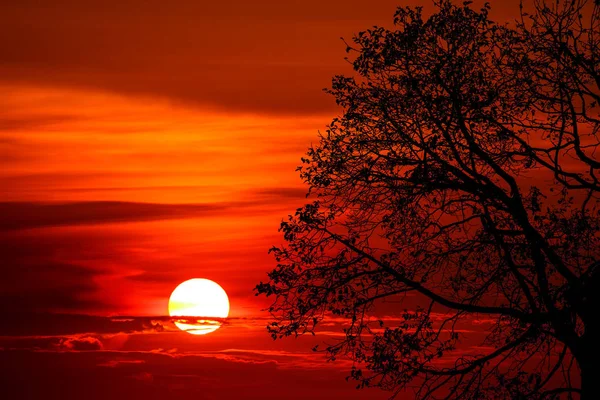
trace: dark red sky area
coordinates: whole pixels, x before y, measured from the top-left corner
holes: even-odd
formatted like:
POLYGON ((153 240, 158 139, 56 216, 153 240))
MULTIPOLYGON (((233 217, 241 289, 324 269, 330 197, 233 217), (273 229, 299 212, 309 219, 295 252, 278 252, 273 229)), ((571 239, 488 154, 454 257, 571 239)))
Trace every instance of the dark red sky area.
MULTIPOLYGON (((337 112, 334 103, 322 90, 335 74, 350 72, 341 38, 375 25, 390 26, 396 5, 431 6, 431 1, 197 1, 126 0, 117 2, 60 0, 50 1, 19 0, 0 2, 0 206, 0 366, 0 389, 11 399, 159 399, 189 395, 205 399, 336 399, 387 398, 385 393, 359 391, 343 379, 350 365, 344 360, 328 365, 310 347, 327 340, 335 340, 341 329, 340 321, 331 321, 317 338, 273 342, 266 332, 265 299, 254 297, 252 289, 274 265, 266 250, 281 241, 277 228, 280 219, 303 203, 305 191, 294 170, 307 147, 337 112), (230 321, 215 333, 200 337, 179 331, 164 317, 170 292, 184 280, 201 277, 215 280, 227 291, 231 304, 230 321)), ((495 3, 493 15, 505 21, 518 13, 517 1, 495 3)), ((466 339, 482 334, 486 321, 475 321, 464 329, 466 339)))

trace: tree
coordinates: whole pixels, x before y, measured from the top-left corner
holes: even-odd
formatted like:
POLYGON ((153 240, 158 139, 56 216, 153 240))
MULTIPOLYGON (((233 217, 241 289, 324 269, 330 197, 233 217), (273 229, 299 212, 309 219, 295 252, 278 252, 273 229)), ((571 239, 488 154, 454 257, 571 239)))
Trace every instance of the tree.
POLYGON ((543 398, 564 397, 600 398, 600 385, 594 381, 594 364, 600 360, 600 323, 595 310, 600 305, 599 162, 596 151, 600 143, 600 4, 577 0, 536 1, 530 14, 523 6, 520 18, 509 25, 492 22, 488 5, 477 11, 467 2, 459 6, 447 0, 437 0, 435 13, 425 18, 420 8, 398 8, 392 30, 377 27, 358 33, 348 47, 355 76, 335 76, 330 92, 343 110, 308 153, 299 169, 313 199, 281 224, 285 244, 271 249, 278 263, 266 283, 257 284, 257 294, 275 297, 270 310, 274 321, 267 327, 273 338, 313 333, 320 322, 332 315, 345 320, 344 339, 325 348, 330 360, 344 354, 355 362, 350 374, 361 386, 376 386, 390 391, 414 390, 415 398, 543 398), (490 327, 476 347, 466 341, 461 328, 476 320, 486 320, 490 327), (378 308, 395 306, 395 319, 382 318, 378 308))

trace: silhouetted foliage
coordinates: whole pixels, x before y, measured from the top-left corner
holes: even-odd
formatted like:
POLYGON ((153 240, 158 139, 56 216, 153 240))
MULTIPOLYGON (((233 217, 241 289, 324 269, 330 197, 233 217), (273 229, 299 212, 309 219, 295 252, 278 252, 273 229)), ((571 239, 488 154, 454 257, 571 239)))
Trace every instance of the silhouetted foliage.
POLYGON ((320 320, 333 316, 345 321, 344 339, 327 346, 329 359, 344 355, 356 361, 350 375, 362 386, 376 386, 396 393, 406 389, 417 398, 552 398, 560 396, 600 399, 600 384, 593 382, 595 363, 600 361, 599 324, 600 271, 599 222, 600 160, 595 152, 600 144, 600 4, 582 1, 537 1, 522 8, 521 16, 509 25, 490 21, 488 4, 480 10, 439 0, 434 14, 425 19, 420 8, 399 8, 394 16, 395 30, 376 27, 357 34, 348 46, 356 76, 335 76, 330 92, 343 110, 307 154, 299 170, 314 200, 281 224, 285 245, 271 249, 278 263, 268 282, 257 285, 257 293, 276 298, 270 309, 274 319, 268 328, 274 338, 313 333, 320 320), (477 321, 485 331, 465 333, 477 321))

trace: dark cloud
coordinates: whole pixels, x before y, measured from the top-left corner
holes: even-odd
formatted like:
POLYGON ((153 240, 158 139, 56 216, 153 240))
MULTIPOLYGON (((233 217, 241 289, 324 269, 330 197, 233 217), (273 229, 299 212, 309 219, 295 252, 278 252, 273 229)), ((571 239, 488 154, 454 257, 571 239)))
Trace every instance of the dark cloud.
POLYGON ((97 250, 99 237, 92 235, 45 235, 27 235, 16 232, 0 232, 0 312, 29 312, 66 311, 74 312, 78 310, 103 309, 111 304, 109 299, 97 295, 99 287, 95 279, 104 272, 83 264, 89 255, 102 250, 97 250))
POLYGON ((352 400, 365 399, 386 399, 390 394, 376 391, 356 391, 353 383, 344 381, 347 371, 341 371, 327 364, 321 364, 321 368, 287 368, 276 361, 264 362, 252 362, 231 358, 189 355, 177 357, 161 352, 117 352, 95 351, 74 352, 0 351, 0 381, 3 397, 10 398, 32 399, 47 398, 100 400, 151 399, 159 400, 180 398, 225 399, 297 400, 309 398, 316 400, 338 398, 352 400))
POLYGON ((277 187, 273 188, 265 188, 254 191, 256 195, 267 197, 273 197, 281 199, 305 199, 307 192, 307 188, 303 187, 277 187))
POLYGON ((0 223, 0 231, 4 231, 54 226, 97 224, 106 223, 172 219, 204 215, 225 210, 234 205, 228 204, 160 204, 104 201, 106 202, 92 202, 83 202, 56 204, 11 202, 0 203, 0 215, 4 215, 0 223))
POLYGON ((56 336, 76 335, 87 333, 93 333, 97 335, 106 335, 122 333, 130 334, 134 333, 163 332, 167 325, 173 328, 170 318, 157 316, 151 317, 110 317, 76 314, 64 314, 41 312, 7 312, 2 313, 2 322, 0 326, 0 336, 19 337, 56 336))
MULTIPOLYGON (((0 74, 2 81, 91 88, 136 95, 160 96, 176 101, 234 110, 292 114, 331 112, 335 102, 320 89, 329 86, 332 75, 351 71, 344 59, 345 46, 339 37, 351 38, 353 34, 376 25, 391 26, 398 0, 386 0, 366 2, 358 0, 258 1, 237 0, 222 2, 187 0, 166 3, 158 0, 131 0, 107 6, 102 1, 53 1, 51 6, 35 0, 0 2, 0 74)), ((517 0, 494 3, 493 15, 501 20, 518 16, 517 0)), ((410 4, 431 10, 433 1, 428 0, 412 0, 410 4)))
POLYGON ((0 6, 0 75, 3 81, 100 89, 128 94, 165 97, 176 101, 234 110, 292 114, 331 111, 335 102, 320 90, 329 85, 332 75, 349 70, 344 60, 344 45, 339 38, 377 24, 390 24, 397 1, 390 0, 367 3, 356 0, 286 2, 237 0, 225 2, 212 2, 185 0, 172 3, 136 0, 121 2, 110 7, 99 1, 55 1, 50 8, 35 0, 25 0, 17 2, 3 2, 0 6))
POLYGON ((59 346, 62 349, 70 350, 75 351, 98 351, 103 349, 102 342, 98 338, 90 336, 84 336, 86 337, 68 338, 64 339, 60 341, 59 346))
MULTIPOLYGON (((213 216, 217 213, 235 213, 253 214, 266 212, 269 208, 282 206, 282 200, 291 199, 304 199, 307 190, 303 188, 287 188, 266 188, 250 192, 247 201, 237 202, 194 204, 165 204, 110 201, 96 201, 61 203, 21 202, 0 202, 0 231, 8 231, 26 229, 58 226, 81 225, 91 225, 109 223, 161 220, 213 216)), ((289 207, 285 203, 283 207, 289 207)))
MULTIPOLYGON (((42 315, 30 316, 30 320, 37 319, 38 326, 32 330, 19 332, 19 336, 4 336, 0 330, 0 384, 4 394, 18 393, 22 397, 8 396, 9 398, 114 399, 142 398, 159 399, 189 396, 206 399, 282 399, 298 400, 307 398, 322 399, 340 398, 349 399, 387 399, 390 393, 353 390, 355 386, 344 379, 352 365, 350 360, 341 359, 334 363, 326 363, 323 354, 309 351, 315 344, 335 340, 335 336, 327 332, 319 332, 316 337, 310 335, 274 344, 268 335, 257 327, 267 322, 260 318, 234 318, 214 334, 200 337, 168 329, 162 330, 157 326, 166 327, 170 317, 138 317, 134 316, 102 317, 79 315, 42 315), (64 333, 71 326, 71 333, 52 336, 23 336, 35 332, 49 332, 49 327, 60 327, 64 333), (85 333, 72 333, 74 326, 85 333), (129 329, 128 333, 114 332, 129 329), (90 332, 93 328, 104 332, 90 332)), ((479 350, 465 345, 460 354, 470 354, 479 350)), ((4 319, 0 327, 15 325, 15 320, 4 319)), ((341 331, 338 318, 333 320, 337 334, 341 331)))
POLYGON ((1 270, 2 278, 0 285, 0 312, 13 311, 73 310, 104 307, 106 302, 88 296, 96 292, 97 286, 92 279, 98 274, 90 269, 80 266, 49 261, 35 261, 24 258, 9 257, 5 252, 2 256, 6 266, 1 270))

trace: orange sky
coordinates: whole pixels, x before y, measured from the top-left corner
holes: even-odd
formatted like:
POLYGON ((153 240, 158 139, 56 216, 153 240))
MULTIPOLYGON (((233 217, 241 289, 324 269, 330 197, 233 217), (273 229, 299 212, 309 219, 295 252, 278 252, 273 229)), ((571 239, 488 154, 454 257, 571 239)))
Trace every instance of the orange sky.
MULTIPOLYGON (((272 342, 265 331, 264 299, 255 297, 251 290, 274 265, 266 250, 281 241, 277 229, 280 219, 303 203, 305 190, 294 170, 300 158, 337 111, 333 102, 323 91, 335 73, 350 73, 340 35, 349 38, 356 32, 376 24, 389 26, 398 1, 233 1, 229 2, 129 0, 119 2, 60 0, 51 2, 23 0, 0 3, 0 265, 0 308, 7 321, 0 333, 1 380, 8 391, 27 383, 26 399, 45 393, 61 393, 62 398, 164 398, 174 393, 198 393, 207 398, 238 398, 242 392, 251 398, 357 398, 375 398, 372 392, 357 392, 343 378, 348 364, 327 365, 309 350, 318 340, 272 342), (172 329, 167 321, 151 322, 141 317, 165 315, 169 293, 181 282, 199 276, 217 281, 230 295, 232 323, 201 339, 172 329), (131 326, 111 322, 109 316, 132 315, 131 326), (114 393, 102 383, 104 378, 114 381, 114 393), (294 387, 288 397, 273 394, 294 387), (321 396, 311 392, 310 387, 322 387, 321 396)), ((500 1, 495 10, 500 19, 516 14, 518 7, 500 1)), ((430 1, 410 0, 410 5, 431 5, 430 1)))
POLYGON ((270 262, 264 255, 276 238, 278 220, 302 201, 304 191, 294 171, 299 158, 319 127, 322 116, 270 117, 241 113, 208 111, 172 104, 164 100, 140 99, 110 94, 61 88, 35 88, 28 86, 5 86, 3 104, 7 115, 2 145, 3 153, 11 155, 0 173, 0 182, 9 189, 5 195, 7 216, 1 224, 10 236, 23 235, 54 238, 76 236, 83 243, 55 261, 74 263, 93 270, 97 289, 87 295, 101 300, 106 297, 112 300, 110 308, 77 310, 147 315, 164 313, 169 291, 184 279, 207 275, 227 286, 232 295, 246 293, 239 301, 233 301, 233 314, 241 313, 252 287, 268 269, 270 262), (82 262, 77 257, 83 246, 99 253, 82 262), (123 237, 116 247, 110 240, 111 235, 123 237), (232 276, 241 268, 245 270, 244 276, 232 276), (149 275, 163 277, 156 282, 148 279, 149 275), (112 288, 118 288, 118 299, 114 299, 112 288), (152 203, 143 206, 125 203, 152 203), (25 233, 22 228, 36 228, 25 233))

